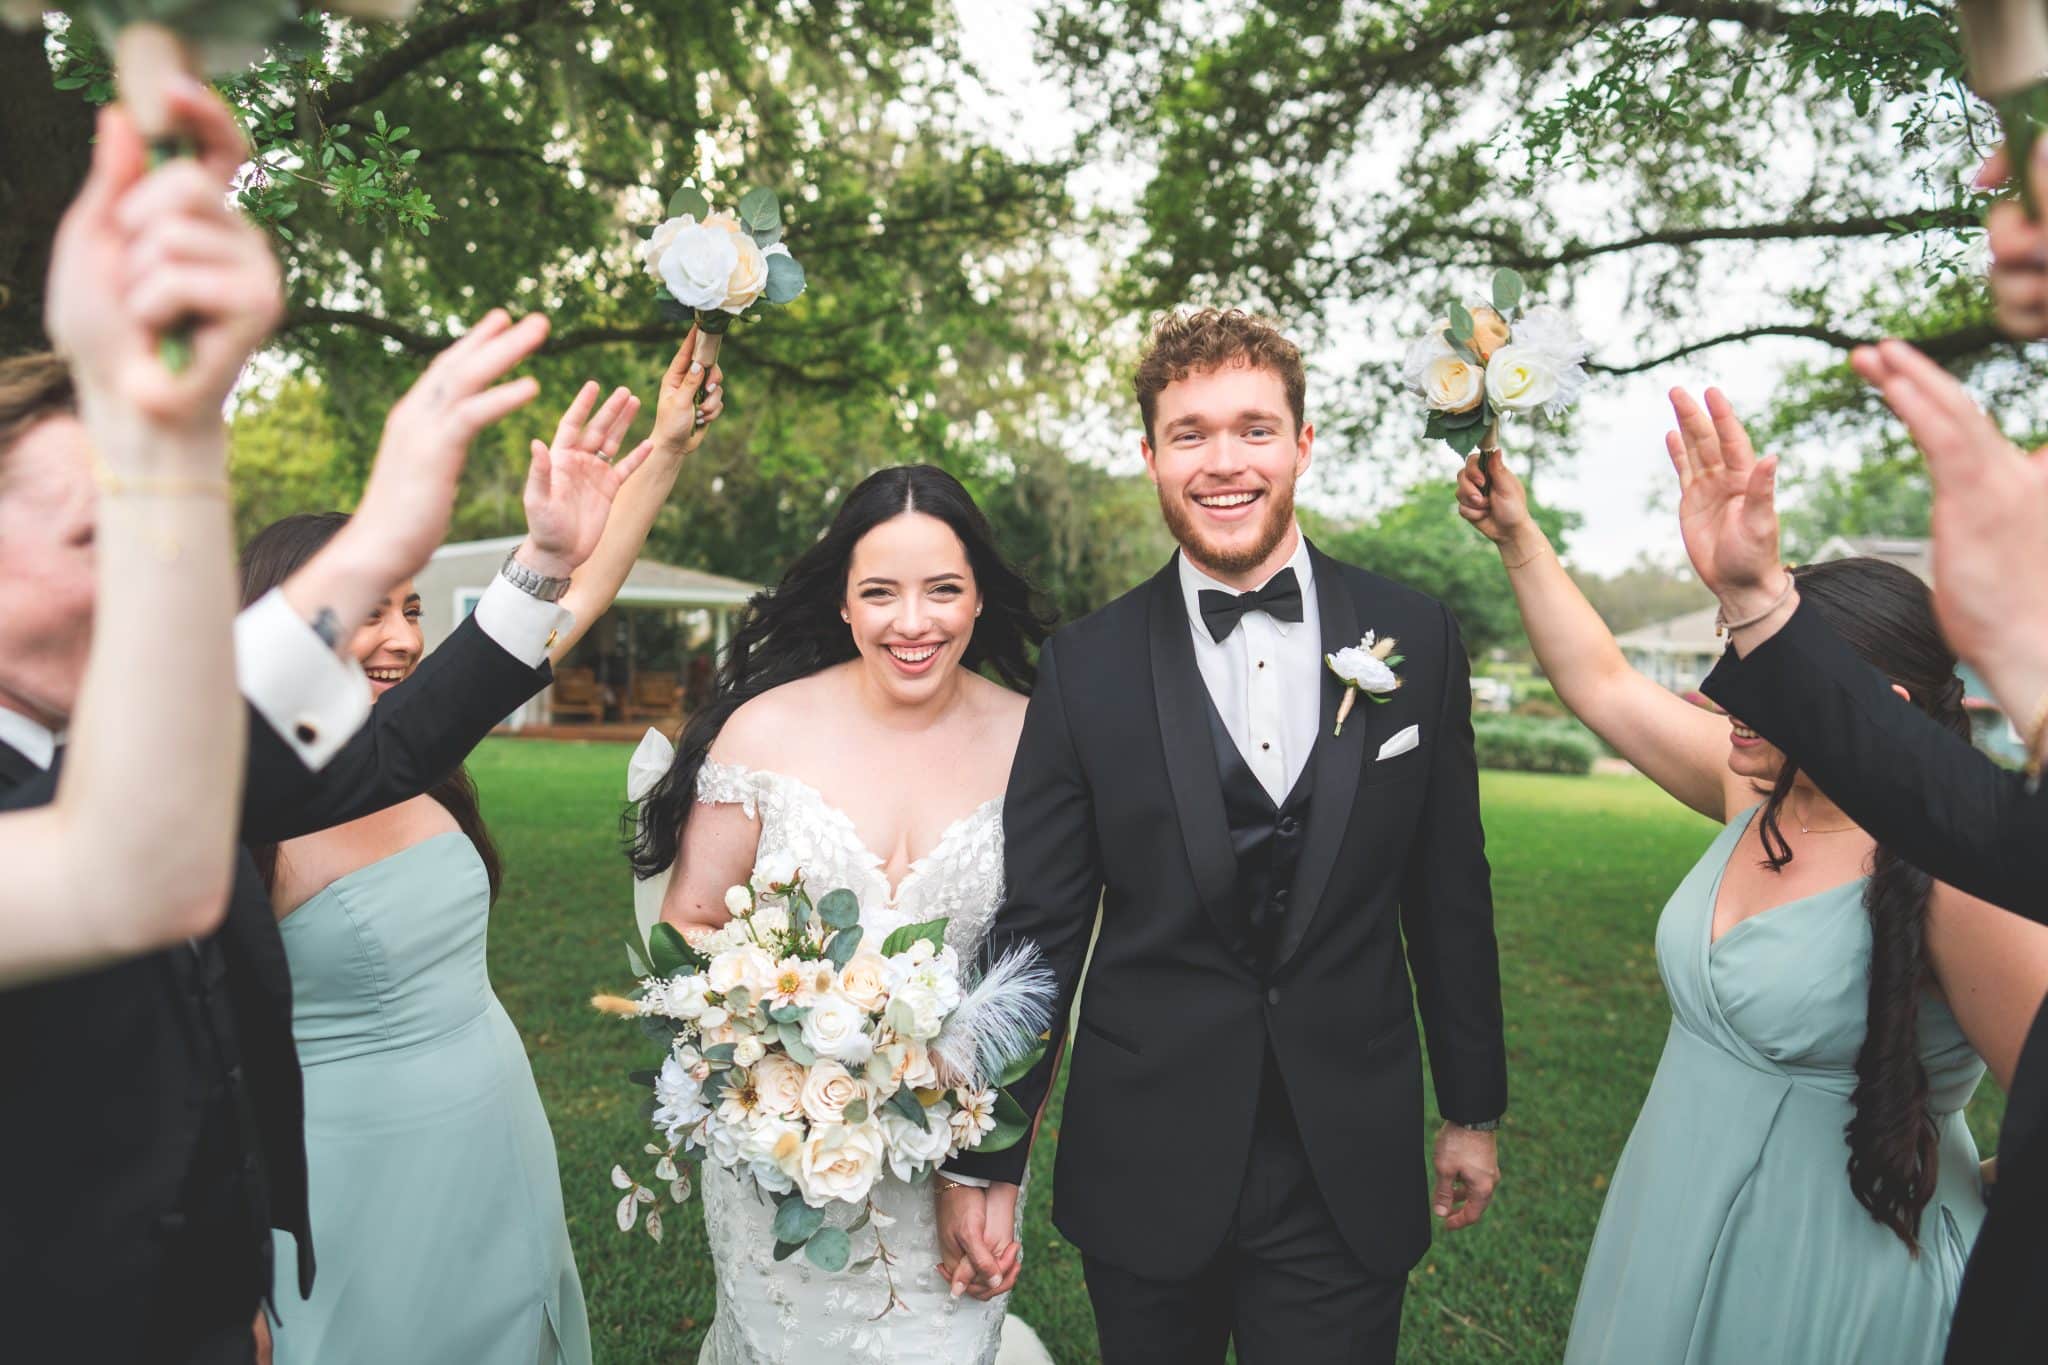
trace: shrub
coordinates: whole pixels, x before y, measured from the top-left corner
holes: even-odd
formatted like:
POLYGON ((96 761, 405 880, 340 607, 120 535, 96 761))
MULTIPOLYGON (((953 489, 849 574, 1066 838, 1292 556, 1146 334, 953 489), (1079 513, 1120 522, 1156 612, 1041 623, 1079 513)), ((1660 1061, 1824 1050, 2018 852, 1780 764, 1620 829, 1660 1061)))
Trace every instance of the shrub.
POLYGON ((1474 718, 1475 744, 1479 767, 1517 771, 1581 775, 1589 773, 1599 750, 1594 740, 1582 727, 1571 721, 1552 721, 1520 716, 1483 716, 1474 718))

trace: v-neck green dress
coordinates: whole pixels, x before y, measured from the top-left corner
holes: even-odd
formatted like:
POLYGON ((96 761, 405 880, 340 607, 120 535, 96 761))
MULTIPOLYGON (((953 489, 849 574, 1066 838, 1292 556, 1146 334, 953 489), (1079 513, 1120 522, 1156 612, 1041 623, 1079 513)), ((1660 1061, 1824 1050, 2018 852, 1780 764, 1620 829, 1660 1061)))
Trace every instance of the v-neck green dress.
POLYGON ((1674 1020, 1648 1096, 1616 1169, 1583 1276, 1566 1357, 1568 1365, 1764 1365, 1904 1365, 1940 1361, 1967 1256, 1984 1215, 1977 1152, 1962 1113, 1985 1069, 1944 1002, 1924 999, 1918 1034, 1940 1136, 1939 1183, 1921 1221, 1919 1257, 1857 1202, 1847 1181, 1845 1132, 1865 1025, 1871 937, 1862 879, 1766 910, 1711 938, 1714 906, 1722 875, 1754 811, 1730 823, 1671 897, 1659 921, 1655 945, 1674 1020))

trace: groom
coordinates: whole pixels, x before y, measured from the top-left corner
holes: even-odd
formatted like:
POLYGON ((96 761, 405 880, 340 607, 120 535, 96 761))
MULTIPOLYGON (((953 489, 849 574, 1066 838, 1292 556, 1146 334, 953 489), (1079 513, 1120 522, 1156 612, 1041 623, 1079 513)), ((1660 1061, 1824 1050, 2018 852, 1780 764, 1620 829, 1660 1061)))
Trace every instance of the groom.
MULTIPOLYGON (((1206 311, 1163 318, 1137 371, 1146 463, 1179 552, 1154 579, 1057 634, 1044 648, 1005 803, 1007 898, 987 938, 992 956, 1024 940, 1040 947, 1060 980, 1059 1044, 1102 906, 1058 1139, 1054 1223, 1081 1250, 1105 1365, 1220 1363, 1230 1339, 1245 1364, 1393 1361, 1406 1276, 1429 1243, 1428 1192, 1416 1138, 1423 1121, 1416 1002, 1427 1030, 1439 1110, 1434 1211, 1454 1229, 1478 1220, 1498 1177, 1493 1132, 1507 1103, 1499 977, 1469 714, 1468 659, 1449 611, 1427 596, 1320 554, 1299 533, 1293 488, 1312 458, 1300 352, 1276 330, 1239 312, 1206 311), (1383 703, 1361 697, 1337 734, 1342 687, 1323 659, 1369 633, 1398 639, 1400 687, 1383 703)), ((987 1182, 1021 1182, 1029 1144, 956 1159, 940 1178, 941 1245, 984 1294, 1004 1286, 1009 1230, 987 1226, 987 1182)), ((1012 1091, 1029 1111, 1042 1106, 1056 1069, 1058 1047, 1012 1091)))

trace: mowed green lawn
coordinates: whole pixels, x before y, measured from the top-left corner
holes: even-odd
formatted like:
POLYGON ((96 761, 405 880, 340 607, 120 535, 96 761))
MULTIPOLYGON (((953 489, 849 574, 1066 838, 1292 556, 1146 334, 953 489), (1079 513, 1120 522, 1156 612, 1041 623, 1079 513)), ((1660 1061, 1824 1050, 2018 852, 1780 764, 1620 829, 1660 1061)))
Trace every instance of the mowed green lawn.
MULTIPOLYGON (((1639 778, 1484 774, 1483 786, 1503 967, 1512 1106, 1500 1143, 1505 1183, 1481 1226, 1439 1239, 1410 1281, 1402 1359, 1415 1362, 1554 1361, 1561 1356, 1583 1259, 1611 1170, 1648 1085, 1670 1019, 1653 960, 1653 923, 1667 895, 1716 832, 1639 778)), ((491 966, 498 993, 523 1032, 557 1140, 569 1218, 600 1363, 693 1362, 714 1305, 713 1277, 694 1203, 670 1215, 664 1244, 616 1230, 608 1172, 616 1161, 642 1172, 645 1133, 625 1071, 648 1065, 652 1050, 632 1025, 599 1016, 586 1005, 591 993, 630 985, 621 940, 631 927, 630 881, 616 839, 628 748, 618 745, 491 740, 471 763, 507 869, 506 891, 491 926, 491 966)), ((1039 1144, 1027 1238, 1028 1261, 1012 1307, 1033 1324, 1060 1365, 1095 1360, 1093 1325, 1077 1255, 1049 1224, 1052 1141, 1039 1144)), ((1988 1082, 1971 1115, 1987 1151, 2002 1102, 1988 1082)))

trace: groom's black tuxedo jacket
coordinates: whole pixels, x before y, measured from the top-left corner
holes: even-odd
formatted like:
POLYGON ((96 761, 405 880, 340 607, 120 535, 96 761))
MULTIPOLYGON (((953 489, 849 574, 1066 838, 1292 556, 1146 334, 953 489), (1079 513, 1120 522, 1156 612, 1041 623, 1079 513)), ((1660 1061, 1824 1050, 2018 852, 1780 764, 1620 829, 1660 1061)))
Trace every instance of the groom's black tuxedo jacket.
MULTIPOLYGON (((1260 954, 1245 931, 1247 907, 1230 904, 1237 873, 1210 713, 1176 566, 1057 635, 1044 647, 1006 798, 1006 898, 988 937, 990 955, 1027 940, 1043 950, 1061 982, 1055 1044, 1065 1028, 1100 900, 1102 910, 1059 1129, 1054 1222, 1083 1251, 1148 1279, 1188 1278, 1222 1246, 1244 1182, 1264 1066, 1276 1060, 1318 1186, 1348 1246, 1372 1270, 1405 1274, 1429 1242, 1416 1000, 1427 1030, 1438 1106, 1448 1119, 1494 1119, 1507 1105, 1498 967, 1469 715, 1469 667, 1453 618, 1436 600, 1311 550, 1324 652, 1356 644, 1366 629, 1399 638, 1402 686, 1385 705, 1360 699, 1338 738, 1331 735, 1343 687, 1324 671, 1306 827, 1276 946, 1260 954), (1409 725, 1420 726, 1419 747, 1379 761, 1381 745, 1409 725)), ((952 1170, 1017 1182, 1028 1159, 1022 1143, 1004 1153, 962 1155, 952 1170)), ((1055 1070, 1048 1059, 1013 1090, 1029 1111, 1043 1100, 1055 1070)))
MULTIPOLYGON (((298 1291, 308 1293, 315 1269, 307 1213, 301 1079, 293 1041, 291 977, 270 900, 245 847, 224 922, 211 938, 67 978, 0 992, 0 1297, 9 1359, 125 1362, 179 1359, 179 1347, 225 1325, 249 1324, 271 1284, 271 1226, 291 1232, 298 1244, 298 1291), (243 1282, 220 1284, 239 1265, 251 1268, 243 1282), (221 1269, 191 1263, 211 1256, 221 1269)), ((242 838, 248 844, 271 843, 340 824, 423 793, 451 773, 495 724, 546 684, 551 674, 513 659, 470 619, 378 702, 365 726, 315 774, 251 707, 242 838)), ((0 811, 44 806, 54 797, 55 776, 0 744, 0 811)))
MULTIPOLYGON (((1785 751, 1840 808, 1879 841, 1939 881, 2038 921, 2048 919, 2048 788, 2029 797, 2018 774, 2007 771, 1891 692, 1889 682, 1857 656, 1808 604, 1802 603, 1780 631, 1742 660, 1730 650, 1702 686, 1706 694, 1785 751)), ((2048 1281, 2048 1009, 2037 1015, 2017 1066, 2000 1135, 1997 1185, 1963 1282, 1946 1358, 1955 1365, 2042 1360, 2048 1348, 2048 1300, 2039 1291, 2048 1281)))

